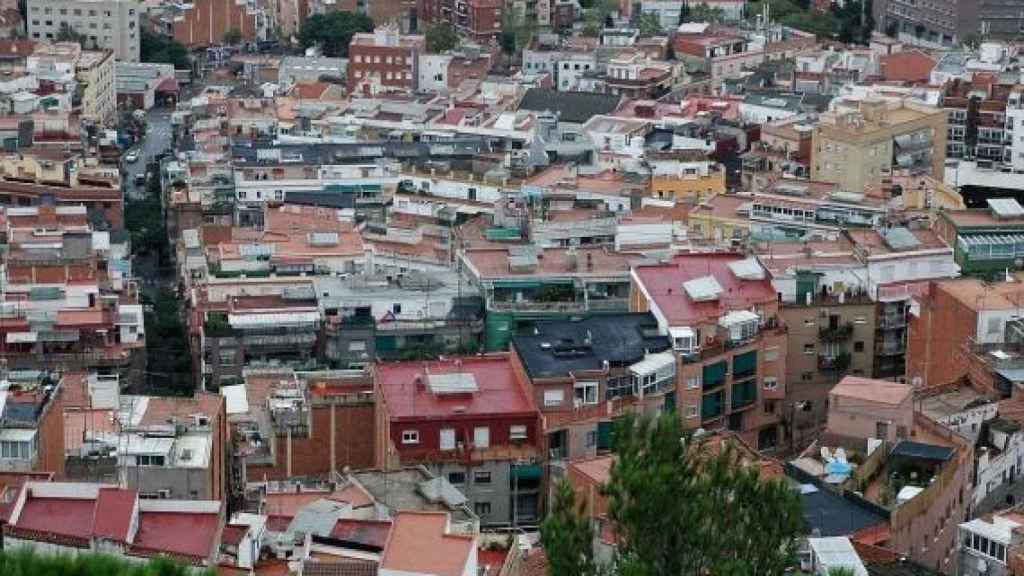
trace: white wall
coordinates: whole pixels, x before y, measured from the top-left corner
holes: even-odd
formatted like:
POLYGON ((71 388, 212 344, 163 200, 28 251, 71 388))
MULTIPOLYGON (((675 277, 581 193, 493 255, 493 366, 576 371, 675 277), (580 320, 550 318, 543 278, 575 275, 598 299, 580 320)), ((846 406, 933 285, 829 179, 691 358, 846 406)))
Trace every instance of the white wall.
POLYGON ((418 84, 419 90, 436 93, 447 93, 448 89, 448 67, 452 58, 450 55, 438 54, 420 54, 419 59, 418 84))

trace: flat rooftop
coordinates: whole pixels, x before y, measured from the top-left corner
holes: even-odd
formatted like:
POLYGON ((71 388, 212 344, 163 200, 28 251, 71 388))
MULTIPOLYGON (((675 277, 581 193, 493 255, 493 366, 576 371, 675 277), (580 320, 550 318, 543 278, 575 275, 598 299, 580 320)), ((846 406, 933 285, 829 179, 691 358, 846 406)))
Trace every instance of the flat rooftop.
POLYGON ((601 370, 605 361, 616 366, 628 365, 642 360, 647 353, 659 352, 670 348, 669 338, 658 334, 657 321, 651 313, 642 313, 596 315, 577 321, 572 320, 539 322, 535 325, 533 334, 513 337, 512 344, 531 378, 557 377, 584 370, 601 370))

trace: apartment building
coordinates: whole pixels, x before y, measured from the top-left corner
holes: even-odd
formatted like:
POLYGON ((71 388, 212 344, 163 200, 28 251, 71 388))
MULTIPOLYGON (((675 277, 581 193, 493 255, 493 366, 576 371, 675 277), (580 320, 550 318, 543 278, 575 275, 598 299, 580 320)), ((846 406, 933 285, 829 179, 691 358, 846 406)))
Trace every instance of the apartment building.
POLYGON ((926 174, 938 180, 943 179, 946 150, 946 114, 940 109, 911 102, 861 101, 857 111, 828 113, 822 115, 812 134, 812 148, 811 179, 835 183, 844 190, 856 193, 877 191, 881 189, 883 179, 897 173, 926 174))
POLYGON ((659 333, 657 321, 651 313, 596 314, 586 319, 544 321, 535 324, 533 333, 515 336, 512 340, 513 363, 530 383, 535 402, 544 418, 545 446, 551 461, 573 461, 609 452, 613 420, 628 410, 675 411, 677 361, 667 336, 659 333))
POLYGON ((274 16, 268 12, 268 6, 254 0, 194 0, 193 2, 167 5, 161 17, 160 22, 165 32, 190 49, 204 48, 223 45, 225 36, 230 31, 237 30, 244 41, 259 41, 268 39, 274 16))
POLYGON ((421 4, 421 16, 425 23, 447 22, 455 26, 456 30, 476 42, 486 43, 497 37, 501 32, 503 8, 505 3, 501 0, 423 0, 421 4))
POLYGON ((54 381, 52 377, 39 372, 4 372, 0 387, 2 406, 0 410, 0 470, 7 472, 47 472, 59 479, 65 476, 64 456, 63 407, 64 387, 61 379, 54 381))
POLYGON ((27 32, 30 39, 54 41, 63 27, 67 27, 86 38, 86 48, 110 50, 118 61, 137 62, 140 56, 140 3, 136 0, 30 0, 27 5, 27 32))
POLYGON ((375 95, 390 92, 401 92, 408 93, 416 90, 419 78, 418 65, 419 54, 425 51, 425 39, 421 35, 402 35, 397 26, 389 24, 377 27, 373 33, 359 33, 354 36, 349 47, 349 61, 347 76, 349 93, 357 93, 365 95, 375 95))
MULTIPOLYGON (((973 159, 998 163, 1011 162, 1007 156, 1014 148, 1013 128, 1016 118, 1009 116, 1010 98, 1014 96, 1014 102, 1018 107, 1021 93, 1011 84, 1001 84, 993 74, 978 74, 976 80, 968 81, 957 78, 942 88, 941 105, 947 116, 947 158, 973 159)), ((1018 164, 1024 163, 1021 159, 1018 164)))
POLYGON ((730 429, 761 451, 781 445, 779 433, 785 407, 787 340, 777 295, 764 269, 756 259, 728 253, 679 255, 664 264, 635 266, 631 271, 632 285, 630 309, 636 312, 650 311, 657 320, 660 331, 669 336, 680 361, 676 402, 680 416, 688 429, 730 429))
POLYGON ((543 467, 541 419, 527 381, 514 367, 510 354, 447 358, 439 361, 384 363, 375 367, 375 381, 382 394, 386 419, 384 437, 403 465, 421 463, 435 474, 446 478, 466 495, 482 524, 521 524, 539 522, 543 467))
POLYGON ((1018 263, 1024 256, 1024 216, 1024 208, 1013 198, 994 198, 987 200, 988 207, 959 210, 943 210, 937 215, 935 229, 948 245, 954 246, 954 258, 964 274, 990 278, 1005 275, 1005 271, 1019 269, 1018 263))
POLYGON ((864 292, 848 291, 841 287, 837 292, 819 276, 811 271, 798 276, 799 292, 795 302, 784 302, 781 308, 781 316, 788 330, 788 350, 786 362, 787 401, 789 410, 785 417, 794 442, 800 445, 819 432, 824 425, 828 410, 828 396, 831 389, 847 374, 866 376, 873 374, 874 368, 876 305, 864 292))
POLYGON ((92 230, 84 207, 44 207, 7 208, 2 215, 8 246, 4 259, 6 274, 3 308, 5 320, 0 330, 5 336, 7 365, 13 369, 102 369, 139 377, 145 359, 143 313, 131 275, 127 244, 112 241, 110 233, 92 230))
POLYGON ((81 111, 83 118, 94 121, 102 125, 110 125, 115 118, 117 104, 115 86, 115 54, 111 51, 83 51, 76 65, 76 77, 81 95, 81 111))
POLYGON ((114 409, 70 411, 65 414, 65 430, 75 450, 68 450, 68 478, 78 481, 102 481, 115 479, 124 486, 139 493, 144 498, 191 500, 221 500, 227 496, 227 470, 228 430, 223 397, 215 394, 201 393, 189 398, 120 395, 116 386, 108 392, 114 397, 114 409), (110 425, 100 422, 101 418, 109 418, 110 425))
POLYGON ((690 204, 697 204, 716 194, 726 193, 725 168, 720 164, 707 158, 703 151, 695 150, 680 150, 653 154, 648 160, 651 165, 650 193, 657 198, 668 198, 690 204))
POLYGON ((512 336, 529 331, 532 323, 539 320, 565 318, 597 312, 622 312, 628 309, 629 283, 629 256, 614 252, 605 247, 538 248, 526 245, 494 248, 471 248, 461 252, 459 258, 468 278, 483 294, 486 312, 485 350, 505 350, 512 336))
POLYGON ((227 420, 231 436, 236 438, 231 456, 231 484, 237 491, 258 482, 287 480, 296 477, 333 477, 347 468, 359 470, 378 469, 384 466, 386 446, 380 440, 380 403, 373 380, 367 373, 355 370, 298 372, 282 367, 250 367, 245 371, 243 383, 221 387, 221 394, 225 397, 227 420))

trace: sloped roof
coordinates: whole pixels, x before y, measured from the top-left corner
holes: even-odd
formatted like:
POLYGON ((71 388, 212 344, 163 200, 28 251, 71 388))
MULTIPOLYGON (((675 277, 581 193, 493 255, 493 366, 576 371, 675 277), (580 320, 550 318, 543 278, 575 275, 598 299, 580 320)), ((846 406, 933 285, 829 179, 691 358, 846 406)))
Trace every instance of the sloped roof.
POLYGON ((620 96, 585 92, 561 92, 549 89, 530 88, 519 103, 519 110, 526 110, 536 112, 550 111, 556 113, 562 122, 583 123, 597 115, 609 114, 617 108, 620 100, 620 96))

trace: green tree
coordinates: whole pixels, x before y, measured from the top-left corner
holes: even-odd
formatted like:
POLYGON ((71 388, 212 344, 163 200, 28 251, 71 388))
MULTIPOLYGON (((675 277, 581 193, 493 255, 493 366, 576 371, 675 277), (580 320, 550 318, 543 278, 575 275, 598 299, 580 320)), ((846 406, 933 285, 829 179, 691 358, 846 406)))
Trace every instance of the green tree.
POLYGON ((507 54, 514 54, 528 48, 536 34, 537 30, 536 22, 529 19, 521 9, 513 7, 506 10, 503 16, 501 36, 499 40, 503 50, 507 54))
POLYGON ((639 30, 641 36, 645 37, 662 35, 665 31, 657 14, 651 13, 646 13, 638 15, 634 20, 633 26, 639 30))
POLYGON ((66 22, 62 22, 58 31, 55 37, 55 41, 60 42, 72 42, 77 43, 84 48, 86 47, 86 35, 78 33, 66 22))
MULTIPOLYGON (((87 576, 188 576, 196 573, 189 568, 164 558, 157 559, 146 562, 133 562, 107 554, 49 555, 39 554, 28 548, 0 551, 0 574, 11 576, 64 575, 87 576)), ((203 576, 214 576, 212 569, 197 573, 203 576)))
POLYGON ((149 31, 146 27, 141 27, 140 32, 140 61, 147 63, 166 63, 173 64, 176 69, 190 69, 191 65, 188 50, 180 43, 171 37, 149 31))
POLYGON ((315 14, 307 18, 300 31, 298 37, 300 45, 303 49, 316 45, 321 47, 325 56, 334 57, 347 57, 349 45, 354 35, 361 32, 369 32, 373 30, 374 23, 366 14, 340 11, 325 14, 315 14))
POLYGON ((243 37, 242 32, 237 27, 233 27, 226 32, 225 32, 223 40, 226 45, 233 46, 238 44, 242 41, 243 37))
POLYGON ((617 5, 614 0, 595 0, 594 4, 584 13, 584 25, 582 33, 585 36, 594 37, 599 36, 602 30, 606 27, 608 18, 617 9, 617 5))
POLYGON ((737 453, 727 443, 714 445, 686 435, 677 416, 663 415, 654 419, 626 417, 615 428, 615 460, 605 492, 609 500, 609 514, 619 537, 619 565, 632 574, 646 575, 735 574, 757 574, 761 576, 780 576, 794 564, 796 537, 803 525, 798 496, 782 481, 760 479, 758 468, 741 466, 737 453))
POLYGON ((540 527, 541 541, 549 559, 547 571, 548 576, 594 576, 597 571, 593 549, 594 530, 585 514, 581 504, 577 505, 575 494, 569 482, 563 479, 556 484, 551 511, 540 527))
POLYGON ((828 570, 827 576, 856 576, 856 573, 854 569, 849 567, 833 567, 828 570))
POLYGON ((425 36, 427 50, 433 53, 442 53, 457 47, 459 43, 459 38, 454 26, 449 23, 440 23, 430 26, 427 30, 425 36))
POLYGON ((688 22, 705 22, 712 23, 719 22, 724 18, 724 13, 722 9, 718 7, 713 7, 705 3, 702 3, 691 6, 687 5, 684 20, 688 22))

